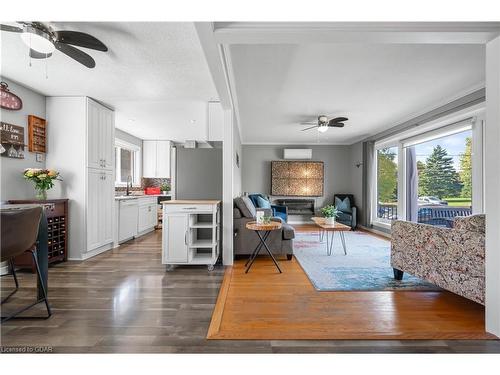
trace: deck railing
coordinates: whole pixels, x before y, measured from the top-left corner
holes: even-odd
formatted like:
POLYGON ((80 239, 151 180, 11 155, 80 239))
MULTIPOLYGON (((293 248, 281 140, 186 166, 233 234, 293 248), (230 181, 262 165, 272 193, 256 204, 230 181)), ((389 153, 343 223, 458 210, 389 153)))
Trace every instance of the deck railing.
MULTIPOLYGON (((425 206, 419 206, 418 213, 418 222, 433 225, 440 226, 451 227, 453 223, 453 218, 457 216, 470 216, 473 210, 469 207, 455 207, 445 206, 427 205, 425 206)), ((389 203, 387 204, 378 204, 377 218, 390 221, 398 219, 397 205, 389 203)))

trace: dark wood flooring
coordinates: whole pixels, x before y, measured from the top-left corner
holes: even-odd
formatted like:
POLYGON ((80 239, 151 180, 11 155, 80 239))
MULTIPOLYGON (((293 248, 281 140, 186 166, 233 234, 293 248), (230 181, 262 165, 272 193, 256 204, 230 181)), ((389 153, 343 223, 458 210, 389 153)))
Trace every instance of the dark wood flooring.
MULTIPOLYGON (((51 267, 49 273, 49 296, 54 314, 49 320, 21 320, 9 321, 1 326, 1 344, 3 353, 15 347, 49 347, 53 352, 92 353, 292 353, 476 353, 488 352, 500 353, 500 341, 496 340, 206 340, 207 332, 224 272, 222 266, 210 273, 203 267, 180 267, 168 273, 161 264, 161 232, 155 232, 123 245, 116 249, 82 262, 66 262, 51 267)), ((35 294, 35 277, 32 273, 19 272, 21 289, 13 299, 3 306, 5 312, 31 301, 35 294)), ((2 296, 6 295, 13 284, 10 276, 4 276, 1 283, 2 296)))

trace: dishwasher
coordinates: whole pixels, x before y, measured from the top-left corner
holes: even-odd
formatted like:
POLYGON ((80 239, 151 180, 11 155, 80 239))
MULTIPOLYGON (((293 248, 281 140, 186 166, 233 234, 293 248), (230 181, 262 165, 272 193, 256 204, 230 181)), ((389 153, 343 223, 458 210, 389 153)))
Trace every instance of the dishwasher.
POLYGON ((120 200, 119 205, 119 232, 118 239, 119 243, 120 243, 133 238, 137 236, 138 216, 138 200, 135 198, 126 199, 120 200))

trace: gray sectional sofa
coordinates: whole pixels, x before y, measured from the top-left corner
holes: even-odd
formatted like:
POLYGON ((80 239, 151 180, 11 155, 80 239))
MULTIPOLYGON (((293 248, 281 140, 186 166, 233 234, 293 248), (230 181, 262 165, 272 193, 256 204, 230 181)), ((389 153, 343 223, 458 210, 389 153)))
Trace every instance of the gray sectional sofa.
MULTIPOLYGON (((233 218, 234 222, 234 255, 250 255, 259 243, 259 238, 255 232, 246 228, 246 222, 255 221, 256 209, 252 202, 247 196, 234 198, 233 218)), ((286 255, 287 259, 291 260, 293 253, 293 240, 295 236, 295 231, 293 227, 286 223, 281 219, 274 216, 272 220, 282 222, 282 229, 271 232, 270 236, 266 242, 274 255, 286 255)), ((269 210, 269 215, 272 213, 269 210)))

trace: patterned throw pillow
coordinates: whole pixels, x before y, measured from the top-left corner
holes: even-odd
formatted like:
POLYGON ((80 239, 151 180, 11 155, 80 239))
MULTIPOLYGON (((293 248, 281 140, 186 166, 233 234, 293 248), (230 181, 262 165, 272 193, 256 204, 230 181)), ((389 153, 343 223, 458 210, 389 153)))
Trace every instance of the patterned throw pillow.
POLYGON ((342 200, 340 199, 341 198, 335 197, 335 207, 339 210, 345 213, 352 213, 351 205, 349 197, 347 197, 342 200))

